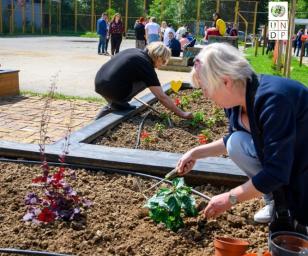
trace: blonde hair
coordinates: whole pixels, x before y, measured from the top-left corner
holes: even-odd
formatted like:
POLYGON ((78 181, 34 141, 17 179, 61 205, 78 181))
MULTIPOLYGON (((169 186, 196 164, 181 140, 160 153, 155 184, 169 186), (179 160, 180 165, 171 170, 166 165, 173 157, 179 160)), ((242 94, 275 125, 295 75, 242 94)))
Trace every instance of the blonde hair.
POLYGON ((216 89, 222 84, 221 82, 223 77, 226 76, 230 77, 236 84, 244 84, 238 82, 241 81, 246 82, 247 79, 251 79, 251 77, 254 72, 252 68, 246 59, 242 55, 238 49, 227 43, 214 43, 207 46, 196 56, 195 60, 195 64, 193 69, 191 73, 192 82, 194 87, 206 89, 210 93, 216 89))
POLYGON ((146 46, 148 47, 146 47, 148 55, 149 55, 153 62, 156 62, 158 58, 162 58, 164 64, 166 64, 168 62, 171 55, 171 52, 169 48, 165 46, 162 42, 153 42, 150 44, 146 46))

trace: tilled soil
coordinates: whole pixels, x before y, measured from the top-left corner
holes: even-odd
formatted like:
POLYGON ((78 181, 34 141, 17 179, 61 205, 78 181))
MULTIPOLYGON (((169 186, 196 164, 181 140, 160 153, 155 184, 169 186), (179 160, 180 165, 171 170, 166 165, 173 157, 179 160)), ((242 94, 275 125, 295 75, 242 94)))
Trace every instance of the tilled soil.
MULTIPOLYGON (((146 118, 141 132, 139 126, 147 112, 140 114, 122 123, 96 139, 93 143, 96 144, 116 147, 135 148, 150 150, 155 150, 179 153, 184 153, 193 147, 200 145, 198 136, 205 130, 207 143, 220 138, 227 134, 227 128, 228 124, 223 109, 216 107, 213 103, 202 96, 200 91, 199 96, 192 98, 190 95, 198 90, 194 90, 188 89, 169 96, 174 100, 177 98, 183 102, 183 97, 188 99, 188 104, 182 107, 186 111, 194 113, 199 112, 203 112, 205 119, 196 125, 192 125, 190 121, 182 119, 170 113, 173 127, 169 127, 167 123, 157 114, 152 111, 146 118), (147 132, 149 136, 148 140, 144 139, 141 134, 140 144, 138 142, 138 133, 142 133, 147 132), (161 129, 159 125, 165 126, 161 129)), ((152 106, 161 113, 167 113, 167 109, 158 102, 152 106)))
MULTIPOLYGON (((266 225, 256 225, 252 220, 254 212, 261 207, 259 199, 237 205, 216 220, 204 220, 202 216, 186 219, 184 228, 175 233, 166 229, 162 224, 157 225, 148 217, 142 207, 145 202, 145 197, 140 193, 139 186, 143 190, 152 185, 155 181, 128 176, 81 170, 77 170, 77 180, 72 183, 74 189, 93 202, 91 208, 85 211, 83 222, 62 222, 58 221, 53 224, 43 225, 37 225, 23 222, 22 218, 25 213, 24 196, 34 189, 31 185, 31 180, 41 173, 40 167, 20 164, 0 163, 0 247, 5 247, 49 251, 78 255, 154 255, 158 256, 169 255, 213 255, 213 237, 218 236, 229 236, 247 239, 251 244, 250 250, 267 249, 267 235, 268 229, 266 225)), ((226 191, 229 188, 221 187, 214 187, 209 184, 195 188, 210 196, 226 191)), ((198 197, 196 202, 201 203, 198 197)))

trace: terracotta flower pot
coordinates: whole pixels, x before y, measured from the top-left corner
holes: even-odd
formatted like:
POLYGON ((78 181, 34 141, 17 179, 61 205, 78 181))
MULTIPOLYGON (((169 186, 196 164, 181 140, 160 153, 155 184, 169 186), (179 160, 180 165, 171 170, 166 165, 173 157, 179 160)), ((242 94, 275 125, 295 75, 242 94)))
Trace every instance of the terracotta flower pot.
POLYGON ((214 241, 215 252, 215 256, 241 256, 245 253, 248 248, 249 243, 248 242, 248 241, 233 238, 217 237, 214 241))

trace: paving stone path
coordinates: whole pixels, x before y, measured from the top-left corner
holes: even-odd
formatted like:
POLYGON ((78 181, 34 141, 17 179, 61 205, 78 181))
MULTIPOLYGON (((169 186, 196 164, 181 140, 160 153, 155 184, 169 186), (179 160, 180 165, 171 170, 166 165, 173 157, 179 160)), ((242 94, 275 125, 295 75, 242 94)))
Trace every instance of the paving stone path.
MULTIPOLYGON (((13 141, 23 143, 38 143, 40 138, 40 128, 41 118, 45 101, 41 97, 35 96, 16 96, 12 97, 0 97, 0 140, 13 141)), ((51 104, 50 113, 50 120, 48 126, 48 144, 52 143, 64 137, 67 132, 71 113, 69 100, 62 100, 54 99, 51 104)), ((92 122, 98 111, 101 107, 100 103, 88 102, 84 100, 74 100, 72 122, 72 131, 79 129, 92 122)))

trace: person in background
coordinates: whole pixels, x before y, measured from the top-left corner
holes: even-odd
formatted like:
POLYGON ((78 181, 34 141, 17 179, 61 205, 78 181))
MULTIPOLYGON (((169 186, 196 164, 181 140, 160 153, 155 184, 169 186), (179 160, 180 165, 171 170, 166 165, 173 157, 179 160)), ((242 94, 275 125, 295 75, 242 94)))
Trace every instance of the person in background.
POLYGON ((145 25, 145 32, 148 45, 149 44, 153 42, 159 41, 160 37, 160 28, 159 24, 156 23, 156 19, 155 17, 151 17, 150 22, 145 25))
POLYGON ((97 34, 99 35, 98 52, 99 55, 104 54, 105 56, 105 50, 106 38, 108 30, 107 27, 107 23, 106 18, 107 20, 107 14, 105 13, 103 13, 100 19, 97 20, 97 34))
POLYGON ((296 37, 295 41, 296 39, 296 56, 298 57, 301 50, 302 42, 301 38, 303 34, 303 30, 302 28, 300 29, 299 30, 296 36, 296 37))
POLYGON ((167 29, 167 25, 166 21, 162 21, 161 23, 160 32, 160 40, 163 41, 164 39, 164 34, 166 27, 167 29))
POLYGON ((123 24, 121 20, 121 15, 118 13, 116 13, 110 23, 109 29, 109 33, 111 40, 111 54, 112 56, 119 52, 120 47, 122 40, 122 35, 124 32, 124 28, 123 24))
POLYGON ((238 31, 236 23, 235 25, 234 23, 231 29, 228 34, 231 36, 238 36, 238 31))
POLYGON ((143 24, 144 22, 144 17, 140 17, 138 21, 137 20, 134 27, 136 38, 136 48, 142 49, 142 50, 144 49, 146 44, 145 33, 145 25, 143 24))
POLYGON ((187 31, 184 35, 183 33, 181 40, 180 38, 181 51, 185 50, 184 49, 184 46, 188 44, 189 44, 190 41, 187 39, 188 32, 187 31))
POLYGON ((163 38, 163 44, 164 42, 165 46, 168 46, 169 42, 169 32, 172 32, 175 36, 175 32, 173 28, 171 23, 168 23, 167 28, 165 30, 163 38))
POLYGON ((173 33, 170 31, 168 35, 169 37, 169 42, 168 47, 170 48, 171 52, 171 56, 175 57, 179 57, 180 55, 181 49, 181 45, 179 41, 175 38, 173 33))
POLYGON ((304 43, 304 56, 307 57, 308 57, 308 35, 306 35, 306 39, 304 43))
POLYGON ((229 35, 230 35, 230 32, 232 29, 233 28, 232 23, 227 23, 226 33, 229 35))
POLYGON ((213 16, 214 23, 214 27, 207 29, 207 33, 206 40, 208 40, 208 36, 210 35, 223 36, 226 32, 226 25, 224 21, 221 18, 219 14, 220 13, 214 13, 213 16))
POLYGON ((208 27, 206 26, 204 26, 204 36, 203 41, 206 42, 207 42, 207 38, 206 40, 207 36, 207 31, 208 27))
POLYGON ((181 36, 187 32, 187 26, 185 23, 183 26, 179 27, 175 34, 175 38, 178 40, 179 40, 183 37, 181 36))
POLYGON ((158 79, 155 69, 160 67, 168 62, 171 54, 169 49, 161 42, 153 42, 146 47, 146 50, 142 50, 134 48, 127 49, 117 54, 101 67, 97 73, 95 79, 95 91, 107 100, 108 105, 103 108, 97 116, 97 119, 113 111, 133 110, 135 106, 129 104, 129 101, 140 92, 147 88, 151 91, 164 106, 180 117, 187 119, 191 119, 193 117, 191 112, 185 112, 178 108, 170 97, 165 94, 158 79))
POLYGON ((107 30, 106 40, 105 47, 105 55, 110 55, 108 51, 109 39, 110 39, 109 30, 110 25, 108 16, 106 16, 107 30))
POLYGON ((202 89, 204 97, 211 99, 219 106, 225 109, 229 122, 229 134, 225 137, 205 145, 195 147, 184 154, 179 161, 177 166, 179 175, 183 175, 191 171, 195 163, 199 159, 227 153, 232 160, 250 178, 245 183, 226 192, 212 197, 203 213, 206 218, 215 218, 238 203, 265 195, 266 206, 254 215, 255 222, 266 223, 271 221, 270 232, 293 230, 307 235, 308 227, 308 132, 308 88, 299 82, 277 76, 267 75, 256 75, 249 63, 236 48, 226 43, 214 43, 207 46, 196 56, 192 76, 194 86, 202 89))

